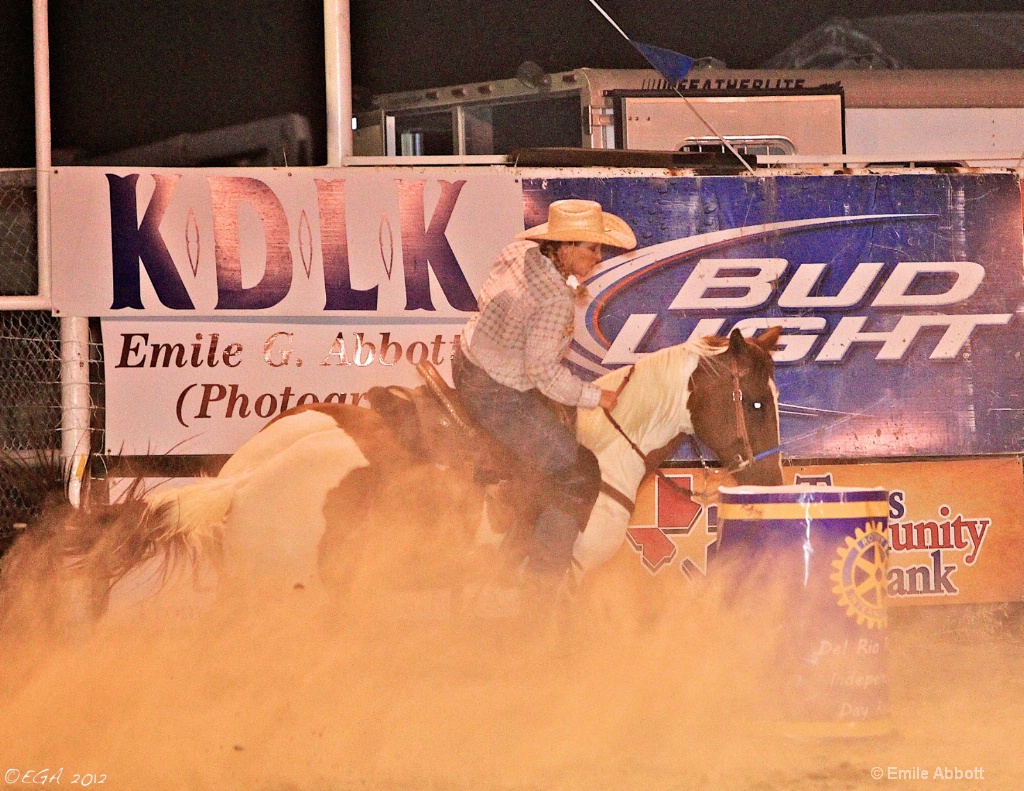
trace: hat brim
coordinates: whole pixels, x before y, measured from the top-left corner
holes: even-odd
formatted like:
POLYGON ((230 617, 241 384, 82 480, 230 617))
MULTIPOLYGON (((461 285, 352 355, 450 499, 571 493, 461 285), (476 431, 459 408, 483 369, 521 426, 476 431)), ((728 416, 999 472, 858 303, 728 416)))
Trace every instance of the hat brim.
POLYGON ((585 242, 599 243, 629 250, 636 247, 636 238, 628 224, 620 218, 607 212, 602 212, 603 231, 592 229, 565 229, 550 231, 547 222, 516 234, 517 239, 536 241, 585 242))

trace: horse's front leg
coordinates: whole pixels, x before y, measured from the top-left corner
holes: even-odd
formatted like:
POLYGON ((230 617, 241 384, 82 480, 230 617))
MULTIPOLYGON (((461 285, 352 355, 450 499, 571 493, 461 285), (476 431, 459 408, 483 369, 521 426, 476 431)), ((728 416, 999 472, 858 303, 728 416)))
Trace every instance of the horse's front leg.
POLYGON ((579 579, 588 572, 610 560, 619 549, 625 539, 630 515, 625 507, 603 492, 598 498, 592 510, 590 518, 584 531, 578 536, 574 546, 573 556, 575 573, 579 579))

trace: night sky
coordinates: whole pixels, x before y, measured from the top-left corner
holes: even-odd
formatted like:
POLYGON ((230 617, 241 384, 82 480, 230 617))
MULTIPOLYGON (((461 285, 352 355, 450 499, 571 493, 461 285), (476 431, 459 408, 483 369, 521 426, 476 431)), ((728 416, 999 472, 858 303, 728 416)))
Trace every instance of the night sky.
MULTIPOLYGON (((302 113, 310 120, 316 140, 315 162, 325 162, 326 140, 322 2, 309 0, 61 0, 50 7, 53 146, 101 154, 189 132, 203 131, 290 112, 302 113)), ((520 63, 531 59, 549 72, 579 67, 638 68, 646 64, 586 0, 388 0, 351 0, 354 96, 357 109, 377 93, 512 77, 520 63)), ((598 0, 633 39, 698 57, 713 56, 736 68, 756 67, 804 33, 838 16, 849 18, 903 12, 952 11, 1020 11, 1020 0, 849 0, 841 2, 766 3, 762 0, 598 0)), ((0 167, 31 167, 34 161, 30 1, 0 3, 0 167)))

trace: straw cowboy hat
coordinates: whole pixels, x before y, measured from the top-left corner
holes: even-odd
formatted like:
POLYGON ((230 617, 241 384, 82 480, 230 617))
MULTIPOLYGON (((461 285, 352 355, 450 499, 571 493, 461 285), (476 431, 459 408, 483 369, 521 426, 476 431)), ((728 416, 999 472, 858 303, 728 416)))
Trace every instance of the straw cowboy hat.
POLYGON ((602 210, 601 205, 594 201, 575 199, 554 201, 548 209, 548 222, 517 234, 516 238, 536 241, 593 242, 631 250, 636 246, 636 238, 628 224, 620 218, 602 210))

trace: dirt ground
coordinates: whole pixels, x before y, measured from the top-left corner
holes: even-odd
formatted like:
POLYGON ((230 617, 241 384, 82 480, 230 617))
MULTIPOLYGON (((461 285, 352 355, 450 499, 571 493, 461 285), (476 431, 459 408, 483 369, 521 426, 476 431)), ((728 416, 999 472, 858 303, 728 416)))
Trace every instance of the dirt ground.
POLYGON ((311 590, 294 590, 270 603, 218 606, 197 618, 139 617, 80 635, 62 645, 4 644, 0 680, 0 766, 7 787, 95 785, 126 791, 318 791, 322 789, 400 791, 609 791, 906 789, 939 787, 1020 790, 1024 783, 1019 727, 1024 720, 1024 627, 1015 608, 937 609, 894 613, 888 630, 893 733, 876 739, 796 741, 779 734, 779 701, 772 699, 771 636, 785 613, 764 600, 726 609, 713 591, 699 590, 646 613, 623 612, 616 591, 590 591, 578 603, 570 626, 554 631, 527 620, 476 616, 448 619, 444 597, 421 591, 382 604, 365 602, 340 613, 311 590))

